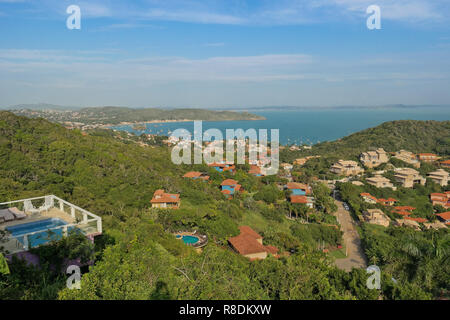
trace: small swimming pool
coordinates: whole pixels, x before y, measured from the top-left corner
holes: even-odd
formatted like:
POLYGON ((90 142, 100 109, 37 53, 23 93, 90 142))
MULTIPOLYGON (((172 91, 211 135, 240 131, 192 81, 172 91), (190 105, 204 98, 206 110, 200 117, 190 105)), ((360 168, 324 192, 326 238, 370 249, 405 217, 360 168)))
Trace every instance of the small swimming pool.
MULTIPOLYGON (((47 230, 68 224, 66 222, 58 218, 48 218, 50 219, 41 220, 33 222, 21 224, 13 226, 8 227, 5 229, 13 235, 20 243, 24 244, 24 235, 29 233, 38 232, 28 236, 29 248, 36 247, 43 244, 56 240, 60 240, 63 236, 63 229, 61 228, 54 230, 49 231, 47 230)), ((69 231, 73 229, 73 227, 69 227, 68 230, 69 231)))
POLYGON ((199 240, 199 238, 195 236, 185 235, 181 237, 183 238, 182 239, 184 243, 189 245, 190 244, 194 244, 198 242, 199 240))

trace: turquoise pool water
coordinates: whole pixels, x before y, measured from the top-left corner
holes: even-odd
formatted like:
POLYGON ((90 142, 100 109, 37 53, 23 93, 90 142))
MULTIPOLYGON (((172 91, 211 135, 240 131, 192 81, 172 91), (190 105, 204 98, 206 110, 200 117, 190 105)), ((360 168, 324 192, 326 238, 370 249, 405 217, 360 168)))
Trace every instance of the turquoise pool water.
MULTIPOLYGON (((8 227, 5 229, 13 235, 20 243, 24 244, 24 235, 28 233, 36 232, 38 233, 33 234, 28 237, 29 245, 30 248, 35 247, 47 243, 51 241, 60 240, 63 236, 63 232, 62 228, 54 230, 48 231, 50 229, 68 224, 62 220, 58 218, 51 218, 43 220, 8 227)), ((74 228, 71 227, 67 229, 69 231, 74 228)))
POLYGON ((185 235, 181 237, 183 238, 182 239, 185 244, 194 244, 198 242, 199 240, 198 238, 194 236, 185 235))

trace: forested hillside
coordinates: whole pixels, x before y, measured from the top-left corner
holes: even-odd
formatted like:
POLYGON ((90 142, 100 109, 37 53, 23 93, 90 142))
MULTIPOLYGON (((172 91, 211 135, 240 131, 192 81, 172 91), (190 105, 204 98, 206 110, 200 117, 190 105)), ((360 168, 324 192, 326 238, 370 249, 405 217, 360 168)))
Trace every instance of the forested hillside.
POLYGON ((366 289, 366 270, 357 270, 347 273, 334 267, 331 256, 318 249, 318 243, 334 248, 342 241, 340 231, 328 225, 337 223, 327 212, 331 211, 329 192, 323 184, 312 185, 317 202, 323 204, 322 209, 307 217, 306 211, 294 209, 284 200, 286 195, 275 186, 287 182, 279 177, 258 178, 247 174, 248 166, 238 166, 235 175, 220 173, 203 165, 193 166, 177 166, 171 163, 168 147, 148 146, 144 147, 132 142, 121 141, 107 135, 83 135, 79 130, 69 130, 45 120, 19 117, 7 112, 0 112, 0 200, 4 201, 54 194, 101 216, 104 222, 104 234, 96 239, 94 248, 82 237, 75 237, 33 250, 41 257, 41 268, 27 266, 16 260, 10 265, 11 275, 0 276, 0 299, 282 299, 377 299, 381 294, 384 299, 432 298, 432 293, 421 288, 419 284, 402 277, 393 282, 389 274, 383 274, 383 292, 366 289), (279 258, 269 257, 265 260, 252 262, 232 251, 227 244, 228 237, 237 235, 239 225, 248 225, 264 237, 264 244, 277 246, 281 251, 290 253, 279 258), (66 275, 51 266, 58 265, 63 257, 79 256, 96 261, 83 276, 81 290, 65 290, 66 275), (177 210, 151 210, 149 202, 155 190, 161 188, 168 192, 181 194, 181 207, 177 210), (172 232, 195 229, 209 237, 209 244, 199 253, 175 238, 172 232), (230 200, 225 199, 218 188, 223 179, 231 177, 239 181, 245 191, 230 200), (206 171, 211 177, 209 183, 182 178, 184 173, 192 170, 206 171), (285 219, 293 210, 301 219, 285 219))
POLYGON ((136 109, 124 107, 92 107, 76 110, 48 110, 44 109, 40 110, 18 109, 11 111, 15 114, 34 118, 41 117, 58 123, 71 122, 83 123, 87 125, 98 124, 111 124, 130 123, 152 121, 158 120, 162 121, 169 120, 193 120, 216 121, 239 120, 263 120, 263 117, 245 112, 219 111, 200 109, 187 108, 183 109, 172 109, 148 108, 136 109))
POLYGON ((416 153, 422 153, 429 152, 441 154, 450 154, 450 121, 425 121, 401 120, 397 121, 386 122, 376 127, 367 129, 350 135, 335 141, 319 143, 313 146, 312 150, 300 151, 295 154, 291 154, 291 158, 297 156, 304 154, 330 155, 332 154, 341 157, 353 158, 358 156, 362 152, 375 148, 383 148, 388 152, 394 152, 403 149, 416 153))

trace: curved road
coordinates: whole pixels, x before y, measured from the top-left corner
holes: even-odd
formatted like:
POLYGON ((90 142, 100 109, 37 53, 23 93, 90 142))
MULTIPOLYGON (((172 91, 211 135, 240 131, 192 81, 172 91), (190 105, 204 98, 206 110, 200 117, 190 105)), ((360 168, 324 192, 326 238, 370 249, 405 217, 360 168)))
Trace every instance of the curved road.
POLYGON ((337 267, 346 271, 349 272, 353 267, 358 268, 367 268, 367 259, 362 248, 361 244, 361 240, 358 233, 356 229, 356 224, 352 218, 349 212, 345 210, 341 201, 335 200, 335 202, 338 207, 338 211, 334 214, 337 218, 343 232, 344 243, 347 249, 347 257, 342 259, 336 259, 335 263, 337 267))

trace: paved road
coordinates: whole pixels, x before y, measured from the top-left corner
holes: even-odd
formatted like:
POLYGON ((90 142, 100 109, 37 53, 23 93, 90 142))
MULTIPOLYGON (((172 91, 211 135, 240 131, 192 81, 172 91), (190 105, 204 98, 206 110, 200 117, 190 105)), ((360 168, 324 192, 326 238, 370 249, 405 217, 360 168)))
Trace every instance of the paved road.
POLYGON ((341 230, 343 231, 343 236, 344 242, 347 248, 347 258, 340 259, 336 259, 335 263, 337 267, 346 271, 351 271, 352 267, 359 268, 367 268, 367 259, 365 255, 361 246, 361 241, 358 233, 356 229, 356 224, 350 215, 350 213, 344 209, 342 202, 334 200, 338 207, 338 211, 334 214, 337 218, 341 226, 341 230))

